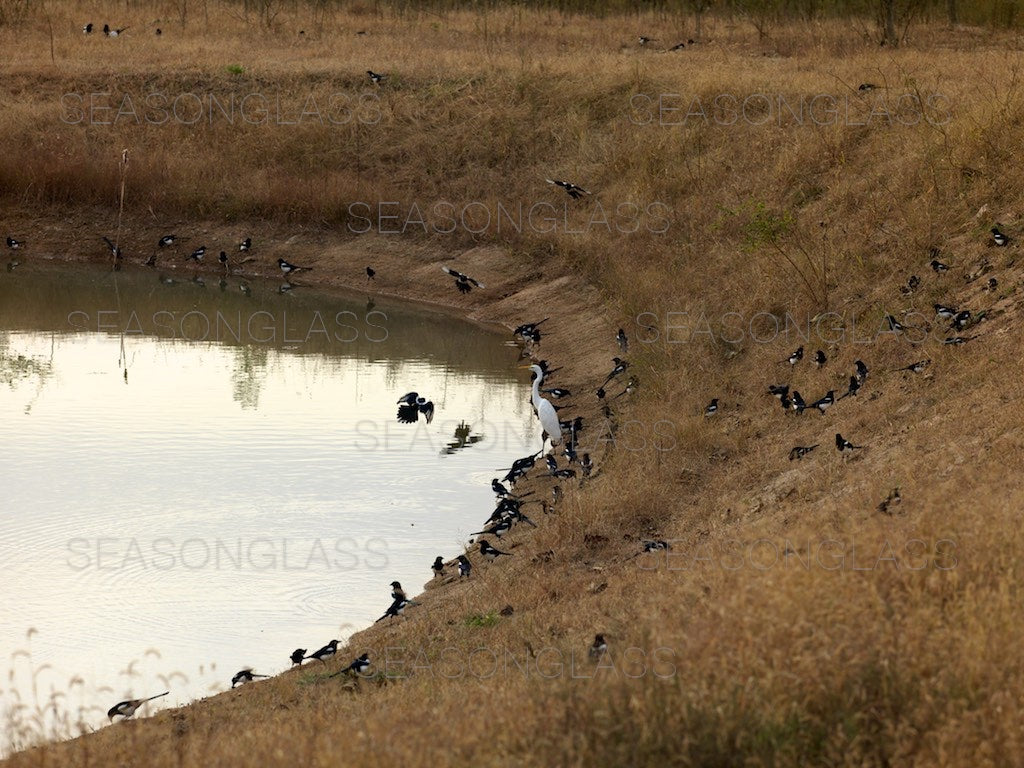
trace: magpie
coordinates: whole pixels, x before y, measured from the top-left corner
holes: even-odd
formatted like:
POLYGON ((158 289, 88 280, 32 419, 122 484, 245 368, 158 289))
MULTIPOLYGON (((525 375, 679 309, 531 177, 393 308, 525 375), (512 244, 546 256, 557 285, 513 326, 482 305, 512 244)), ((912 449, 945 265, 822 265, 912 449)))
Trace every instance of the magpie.
POLYGON ((937 273, 941 273, 946 272, 951 268, 947 265, 937 259, 933 259, 930 263, 931 268, 937 273))
POLYGON ((789 460, 791 461, 795 459, 799 460, 811 452, 818 447, 818 443, 810 446, 796 446, 792 448, 789 454, 789 460))
POLYGON ((500 540, 502 536, 510 530, 512 526, 510 521, 506 519, 498 522, 482 531, 472 533, 471 535, 493 535, 500 540))
POLYGON ((861 83, 858 87, 858 91, 867 92, 875 89, 878 87, 874 84, 865 82, 866 83, 861 83))
POLYGON ((394 581, 389 584, 392 588, 391 596, 394 601, 400 599, 404 600, 408 598, 399 581, 394 581))
POLYGON ((402 614, 405 608, 416 603, 408 600, 403 596, 394 599, 394 600, 383 616, 377 619, 375 623, 378 623, 390 617, 396 617, 402 614))
POLYGON ((535 323, 527 323, 517 326, 513 331, 513 337, 522 336, 527 336, 537 329, 542 323, 546 322, 549 318, 544 318, 543 320, 535 323))
POLYGON ((664 540, 644 540, 642 542, 643 552, 660 551, 667 551, 672 549, 670 543, 664 540))
POLYGON ((366 72, 370 79, 373 84, 378 85, 385 79, 386 79, 386 75, 373 72, 372 70, 367 70, 366 72))
POLYGON ((293 265, 282 258, 280 258, 276 261, 283 274, 288 275, 300 271, 310 271, 314 268, 310 267, 293 265))
POLYGON ((856 371, 856 376, 859 383, 863 384, 867 377, 869 372, 867 366, 862 362, 864 361, 858 359, 855 363, 856 371))
POLYGON ((884 500, 880 502, 877 508, 880 512, 887 513, 891 504, 900 504, 902 498, 898 487, 892 489, 884 500))
POLYGON ((886 314, 885 319, 889 327, 889 331, 898 333, 906 330, 906 328, 897 320, 893 316, 886 314))
POLYGON ((837 432, 835 435, 835 443, 837 450, 841 453, 845 453, 853 450, 862 448, 864 446, 858 446, 843 438, 841 434, 837 432))
POLYGON ((122 256, 122 252, 119 246, 115 245, 115 243, 105 236, 101 237, 107 245, 110 251, 112 256, 116 259, 120 259, 122 256))
POLYGON ((559 399, 571 396, 571 391, 563 388, 552 388, 550 389, 540 389, 541 393, 548 394, 554 399, 559 399))
POLYGON ((105 35, 109 37, 117 37, 127 29, 130 27, 127 27, 116 29, 111 29, 108 24, 105 24, 103 30, 105 35))
POLYGON ((367 280, 369 281, 375 278, 376 271, 372 267, 367 266, 365 272, 366 270, 367 280))
POLYGON ((597 660, 605 653, 607 652, 607 642, 602 634, 596 634, 593 642, 588 651, 590 658, 597 660))
POLYGON ((461 293, 468 293, 475 287, 482 289, 486 287, 484 284, 462 273, 445 266, 441 266, 442 271, 448 274, 454 278, 456 287, 461 293))
POLYGON ((984 289, 982 290, 991 291, 995 290, 998 285, 998 281, 995 277, 991 277, 988 281, 984 289))
POLYGON ((951 325, 950 327, 958 331, 963 330, 970 323, 972 316, 971 312, 969 310, 965 310, 957 313, 952 319, 951 325))
POLYGON ((238 685, 253 681, 256 678, 266 678, 270 676, 266 675, 258 674, 253 673, 249 667, 236 673, 232 678, 232 689, 238 685))
POLYGON ((442 556, 437 556, 435 560, 432 565, 432 569, 435 578, 443 576, 444 564, 442 556))
POLYGON ((780 404, 783 410, 788 412, 792 407, 792 402, 788 396, 789 395, 783 395, 780 399, 780 404))
POLYGON ((817 368, 824 366, 827 361, 826 355, 823 351, 819 350, 815 353, 814 360, 817 368))
POLYGON ((228 256, 226 251, 221 250, 218 258, 220 263, 224 269, 225 273, 230 273, 230 268, 228 256))
POLYGON ((709 417, 717 413, 719 407, 718 404, 718 398, 713 398, 710 402, 705 408, 703 412, 704 416, 709 417))
POLYGON ((593 469, 593 463, 589 453, 584 453, 580 462, 583 475, 585 478, 589 478, 593 469))
POLYGON ((122 701, 111 707, 108 711, 108 718, 112 721, 114 716, 120 715, 125 719, 131 717, 136 711, 140 707, 145 703, 154 699, 168 695, 169 691, 147 698, 122 701))
POLYGON ((855 396, 859 390, 861 386, 856 376, 851 376, 849 380, 849 384, 847 392, 842 395, 840 399, 853 395, 855 396))
POLYGON ((90 23, 85 24, 82 30, 84 35, 85 34, 91 34, 93 30, 93 25, 90 21, 90 23))
POLYGON ((20 241, 10 236, 7 236, 6 241, 7 247, 13 250, 18 250, 24 246, 24 241, 20 241))
POLYGON ((533 345, 539 345, 542 337, 541 333, 539 329, 535 328, 523 334, 523 339, 533 345))
POLYGON ((206 246, 204 245, 189 254, 188 258, 194 260, 198 264, 202 260, 205 255, 206 251, 206 246))
POLYGON ((900 292, 906 295, 914 292, 920 286, 920 278, 916 275, 912 275, 905 286, 900 286, 900 292))
POLYGON ((644 46, 648 43, 657 42, 657 39, 652 38, 642 35, 638 36, 638 42, 640 46, 644 46))
POLYGON ((769 385, 768 391, 772 395, 781 400, 785 398, 789 394, 789 389, 788 385, 769 385))
POLYGON ((827 394, 812 404, 811 407, 817 408, 822 414, 835 403, 835 395, 833 390, 829 390, 827 394))
POLYGON ((624 356, 628 353, 628 338, 623 328, 619 328, 616 337, 616 341, 620 349, 620 353, 624 356))
POLYGON ((1010 239, 1007 235, 1001 232, 998 227, 993 227, 991 230, 992 237, 994 245, 998 247, 1004 247, 1009 243, 1010 239))
POLYGON ((159 28, 158 27, 155 31, 155 33, 157 36, 161 36, 162 34, 162 30, 159 28))
POLYGON ((963 337, 958 335, 958 336, 951 337, 944 339, 943 344, 946 345, 960 345, 977 338, 977 336, 963 337))
POLYGON ((558 468, 556 459, 550 454, 545 457, 545 460, 549 473, 554 475, 558 468))
POLYGON ((471 563, 465 555, 459 555, 457 559, 457 563, 459 571, 460 579, 464 577, 470 577, 472 567, 471 563))
POLYGON ((177 235, 172 234, 161 236, 158 242, 158 247, 165 248, 174 245, 177 239, 177 235))
POLYGON ((563 494, 561 486, 556 485, 552 489, 552 504, 555 505, 559 504, 561 502, 563 494))
POLYGON ((399 405, 397 417, 399 423, 411 424, 417 422, 420 414, 424 415, 426 423, 431 423, 434 413, 434 406, 432 402, 421 396, 416 392, 410 392, 398 399, 397 404, 399 405))
POLYGON ((246 237, 239 245, 238 250, 241 252, 250 251, 252 243, 251 237, 246 237))
MULTIPOLYGON (((618 357, 614 357, 612 360, 615 365, 612 371, 608 375, 602 385, 601 389, 603 389, 612 379, 625 371, 629 366, 629 362, 618 357)), ((599 397, 603 397, 601 394, 599 397)))
POLYGON ((299 648, 294 650, 290 656, 290 659, 293 665, 301 665, 302 661, 306 658, 305 654, 307 649, 299 648))
POLYGON ((491 483, 492 491, 496 493, 500 497, 506 497, 510 495, 509 491, 497 478, 493 478, 491 483))
POLYGON ((337 646, 340 641, 335 639, 330 641, 329 643, 312 654, 304 657, 305 659, 313 658, 325 663, 325 659, 329 658, 337 653, 337 646))
POLYGON ((494 561, 501 556, 511 556, 509 553, 501 551, 495 548, 486 540, 481 540, 479 544, 479 550, 481 554, 490 561, 494 561))
POLYGON ((946 319, 952 319, 957 313, 957 309, 936 303, 933 305, 937 315, 941 318, 946 319))
POLYGON ((668 49, 669 52, 672 52, 685 49, 686 43, 680 42, 668 49))
POLYGON ((930 364, 930 359, 918 361, 902 368, 896 369, 898 371, 909 371, 916 374, 923 372, 926 367, 930 364))
POLYGON ((793 410, 799 415, 805 410, 807 406, 804 400, 798 391, 794 390, 793 392, 791 401, 793 410))
POLYGON ((804 347, 800 346, 797 350, 792 353, 786 360, 781 362, 788 362, 791 366, 795 366, 803 357, 804 351, 804 347))
POLYGON ((371 665, 368 653, 364 653, 351 662, 349 666, 334 675, 338 675, 352 672, 358 675, 362 675, 371 665))
POLYGON ((569 196, 574 200, 579 199, 585 194, 590 195, 591 193, 578 185, 569 181, 546 179, 547 183, 558 186, 564 189, 569 196))

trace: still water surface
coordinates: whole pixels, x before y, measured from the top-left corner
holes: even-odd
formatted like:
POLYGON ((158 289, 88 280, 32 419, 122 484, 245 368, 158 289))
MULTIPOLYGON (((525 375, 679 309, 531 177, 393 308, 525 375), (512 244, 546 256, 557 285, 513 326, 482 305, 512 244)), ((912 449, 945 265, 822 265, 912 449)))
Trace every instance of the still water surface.
POLYGON ((434 556, 453 557, 494 508, 489 483, 499 469, 541 445, 516 352, 501 336, 447 316, 364 296, 342 298, 299 287, 282 294, 275 283, 206 280, 205 286, 176 275, 172 284, 150 271, 113 273, 84 268, 25 265, 0 275, 0 444, 3 448, 3 496, 0 502, 0 558, 4 608, 0 615, 0 649, 13 674, 0 682, 5 709, 20 700, 33 709, 81 675, 61 708, 98 726, 107 707, 121 699, 172 690, 160 705, 178 704, 229 686, 231 674, 246 666, 270 675, 285 668, 294 647, 313 649, 372 623, 390 604, 388 583, 396 578, 413 594, 428 580, 434 556), (435 403, 433 423, 398 424, 395 400, 415 389, 435 403))

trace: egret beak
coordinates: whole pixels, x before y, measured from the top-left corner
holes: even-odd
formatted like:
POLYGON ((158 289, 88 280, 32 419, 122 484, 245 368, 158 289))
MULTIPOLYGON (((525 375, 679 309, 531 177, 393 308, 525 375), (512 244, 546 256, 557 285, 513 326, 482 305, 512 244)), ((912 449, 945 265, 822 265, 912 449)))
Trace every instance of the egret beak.
POLYGON ((520 365, 516 368, 523 369, 529 369, 534 365, 532 364, 528 364, 524 365, 520 365))

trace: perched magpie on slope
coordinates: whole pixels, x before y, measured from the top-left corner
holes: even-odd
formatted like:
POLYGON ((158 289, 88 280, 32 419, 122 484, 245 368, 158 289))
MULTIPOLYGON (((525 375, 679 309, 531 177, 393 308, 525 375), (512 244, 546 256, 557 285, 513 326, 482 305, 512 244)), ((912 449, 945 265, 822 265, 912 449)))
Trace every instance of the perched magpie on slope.
POLYGON ((590 195, 591 193, 580 186, 574 183, 562 180, 545 179, 547 183, 563 188, 570 197, 575 200, 580 199, 584 195, 590 195))
POLYGON ((862 362, 864 361, 858 359, 855 363, 856 371, 856 376, 860 384, 863 384, 867 377, 869 372, 867 366, 862 362))
POLYGON ((406 607, 417 604, 403 597, 395 598, 383 616, 377 619, 375 623, 382 621, 390 617, 396 617, 402 614, 406 607))
POLYGON ((813 358, 816 366, 819 369, 824 366, 827 361, 827 358, 825 354, 822 350, 818 350, 813 358))
POLYGON ((772 395, 781 400, 788 396, 789 390, 789 385, 769 385, 768 391, 772 395))
POLYGON ((917 374, 922 373, 930 363, 930 358, 925 360, 918 361, 906 366, 894 370, 898 371, 908 371, 917 374))
POLYGON ((931 268, 937 273, 941 273, 949 271, 950 267, 946 264, 938 260, 933 258, 930 263, 931 268))
POLYGON ((818 409, 820 413, 824 414, 825 411, 835 403, 835 395, 833 390, 829 390, 827 394, 815 402, 810 406, 818 409))
POLYGON ((668 49, 668 52, 672 52, 685 49, 686 43, 680 42, 668 49))
POLYGON ((603 389, 612 379, 625 371, 629 366, 629 362, 626 360, 615 356, 612 360, 615 365, 612 371, 608 375, 602 385, 601 389, 603 389))
POLYGON ((238 250, 241 252, 245 252, 250 250, 252 244, 251 237, 246 237, 239 245, 238 250))
POLYGON ((6 241, 7 247, 13 250, 18 250, 24 246, 24 242, 16 239, 10 236, 7 236, 6 241))
POLYGON ((421 396, 416 392, 410 392, 401 397, 397 402, 399 406, 397 416, 398 422, 408 424, 417 422, 420 414, 424 415, 426 423, 431 423, 434 413, 434 406, 432 402, 421 396))
POLYGON ((337 651, 337 647, 340 641, 335 639, 330 641, 328 644, 314 652, 314 653, 304 657, 305 659, 313 658, 325 663, 325 659, 332 657, 337 651))
POLYGON ((863 447, 854 444, 842 437, 842 436, 838 431, 835 435, 835 444, 838 451, 844 454, 863 447))
POLYGON ((792 409, 799 415, 806 409, 807 405, 798 391, 794 390, 792 394, 791 402, 792 404, 792 409))
POLYGON ((83 26, 82 32, 87 35, 92 33, 93 29, 93 24, 90 22, 83 26))
POLYGON ((168 695, 169 691, 147 698, 122 701, 116 704, 108 710, 108 718, 112 721, 114 716, 119 715, 126 719, 132 716, 136 711, 140 707, 146 702, 168 695))
POLYGON ((616 341, 619 347, 621 355, 625 356, 628 352, 628 338, 623 328, 619 328, 616 337, 616 341))
POLYGON ((638 43, 640 46, 644 46, 652 42, 656 42, 659 40, 642 35, 638 36, 638 43))
POLYGON ((256 678, 265 678, 269 677, 268 675, 256 674, 252 672, 251 668, 246 668, 236 673, 232 678, 231 683, 232 690, 238 685, 253 681, 256 678))
POLYGON ((891 332, 899 333, 905 331, 906 327, 901 324, 897 319, 890 315, 886 314, 885 319, 891 332))
POLYGON ((818 443, 810 446, 796 446, 792 448, 789 454, 789 460, 791 461, 795 459, 799 460, 818 447, 818 443))
POLYGON ((603 634, 596 634, 594 640, 589 649, 588 652, 589 657, 595 660, 599 659, 602 655, 606 653, 608 646, 603 634))
POLYGON ((194 260, 197 264, 202 260, 205 255, 206 251, 206 246, 204 245, 195 250, 190 254, 189 254, 188 258, 194 260))
POLYGON ((502 536, 510 530, 512 525, 510 519, 504 519, 498 521, 491 526, 481 531, 472 533, 471 535, 492 535, 500 540, 502 536))
POLYGON ((294 650, 290 656, 290 659, 293 665, 301 665, 302 661, 306 658, 305 654, 307 649, 299 648, 294 650))
POLYGON ((501 551, 495 548, 486 540, 481 540, 479 544, 479 550, 481 554, 490 561, 494 561, 501 556, 511 556, 511 553, 501 551))
POLYGON ((920 285, 920 278, 916 275, 912 275, 909 279, 906 285, 900 287, 900 292, 906 295, 914 292, 920 285))
POLYGON ((788 362, 791 366, 795 366, 803 357, 804 351, 804 347, 800 346, 797 350, 792 353, 786 360, 780 362, 788 362))
POLYGON ((311 271, 313 267, 299 266, 295 265, 288 262, 280 257, 277 261, 279 267, 284 275, 289 275, 296 272, 303 271, 311 271))
POLYGON ((387 77, 385 74, 376 73, 371 70, 367 70, 366 72, 370 79, 373 84, 378 85, 387 77))
POLYGON ((472 564, 465 555, 458 555, 457 562, 459 571, 460 579, 464 577, 467 578, 471 576, 472 564))
POLYGON ((593 469, 593 463, 589 453, 584 453, 581 460, 580 464, 584 479, 590 477, 593 469))
POLYGON ((435 560, 432 565, 432 569, 435 578, 443 576, 444 562, 442 556, 437 556, 435 560))
POLYGON ((538 328, 543 323, 551 318, 545 318, 537 323, 527 323, 517 326, 513 331, 513 337, 526 337, 538 328))
POLYGON ((850 396, 855 396, 859 390, 861 386, 860 382, 856 376, 851 376, 850 378, 847 392, 840 396, 840 399, 850 396))
POLYGON ((950 327, 958 331, 962 330, 969 325, 972 318, 972 313, 968 310, 964 310, 957 313, 952 317, 951 325, 950 327))
POLYGON ((122 28, 116 29, 111 29, 108 24, 105 24, 103 30, 104 34, 109 37, 118 37, 122 33, 130 27, 127 26, 122 28))
POLYGON ((936 302, 933 306, 938 317, 945 319, 952 319, 957 314, 957 310, 952 307, 945 306, 936 302))
POLYGON ((486 287, 484 284, 465 274, 442 265, 441 270, 454 278, 456 287, 461 293, 467 293, 471 291, 473 287, 482 289, 486 287))
POLYGON ((354 660, 345 668, 331 675, 333 677, 351 672, 361 676, 371 665, 368 653, 364 653, 354 660))
POLYGON ((867 92, 872 91, 878 87, 874 84, 866 82, 862 83, 858 86, 858 91, 867 92))
POLYGON ((719 408, 718 404, 719 400, 718 398, 713 398, 710 402, 705 408, 703 412, 705 417, 709 417, 717 413, 719 408))
POLYGON ((367 280, 369 281, 375 278, 376 271, 367 265, 366 270, 367 280))
POLYGON ((644 552, 659 551, 667 551, 672 549, 670 543, 664 540, 642 540, 642 547, 644 552))
POLYGON ((992 227, 991 231, 993 244, 998 247, 1005 247, 1010 242, 1010 238, 997 227, 992 227))

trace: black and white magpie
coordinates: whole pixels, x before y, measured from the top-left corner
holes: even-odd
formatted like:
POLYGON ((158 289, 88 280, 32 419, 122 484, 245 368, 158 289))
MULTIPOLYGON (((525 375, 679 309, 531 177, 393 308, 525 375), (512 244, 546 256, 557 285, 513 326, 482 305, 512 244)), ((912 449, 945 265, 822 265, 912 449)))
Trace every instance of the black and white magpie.
POLYGON ((399 405, 397 417, 399 423, 411 424, 417 422, 420 414, 424 415, 426 423, 431 423, 434 413, 434 406, 432 402, 421 396, 416 392, 410 392, 401 397, 396 403, 399 405))
POLYGON ((280 257, 277 261, 279 267, 284 275, 289 275, 296 272, 303 271, 310 271, 314 268, 305 266, 299 266, 292 264, 280 257))
POLYGON ((685 49, 687 43, 679 42, 667 50, 670 52, 672 52, 685 49))
POLYGON ((92 33, 93 29, 93 24, 90 22, 83 26, 82 32, 87 35, 92 33))
POLYGON ((804 347, 801 346, 791 354, 786 360, 781 362, 788 362, 792 367, 803 358, 804 351, 804 347))
POLYGON ((704 409, 703 414, 705 417, 709 417, 717 413, 719 408, 718 404, 719 400, 718 398, 713 398, 710 402, 704 409))
POLYGON ((510 553, 501 551, 495 548, 486 540, 481 540, 479 543, 479 550, 481 554, 490 561, 493 561, 501 556, 511 556, 510 553))
POLYGON ((365 270, 366 272, 368 282, 369 281, 375 278, 376 271, 371 267, 367 266, 365 270))
POLYGON ((454 278, 456 287, 461 293, 467 293, 471 291, 473 287, 482 289, 486 287, 484 284, 465 274, 442 265, 441 270, 454 278))
POLYGON ((596 634, 594 640, 589 649, 588 652, 589 657, 596 660, 606 653, 608 648, 606 640, 602 634, 596 634))
POLYGON ((850 378, 847 392, 842 395, 840 399, 850 396, 855 396, 859 390, 861 386, 860 382, 856 376, 851 376, 850 378))
POLYGON ((574 183, 562 180, 545 179, 547 183, 558 186, 564 189, 569 196, 574 200, 579 199, 584 195, 590 195, 591 193, 580 186, 574 183))
POLYGON ((909 279, 906 285, 900 287, 900 292, 906 295, 914 292, 920 285, 920 278, 916 275, 912 275, 909 279))
POLYGON ((205 255, 206 251, 206 246, 204 245, 193 251, 188 257, 198 263, 202 260, 205 255))
POLYGON ((314 652, 314 653, 304 657, 307 659, 316 659, 324 663, 325 663, 325 659, 332 657, 337 651, 337 647, 340 641, 335 639, 330 641, 328 644, 314 652))
POLYGON ((257 678, 268 678, 268 675, 256 674, 249 667, 236 673, 231 679, 232 689, 239 685, 252 681, 257 678))
POLYGON ((789 385, 769 385, 768 391, 772 395, 781 400, 787 397, 789 390, 789 385))
POLYGON ((444 562, 442 556, 437 556, 431 567, 435 578, 443 576, 444 562))
POLYGON ((468 578, 470 576, 472 568, 472 564, 465 555, 459 555, 457 559, 457 563, 459 571, 460 579, 464 577, 468 578))
POLYGON ((877 508, 880 512, 888 513, 890 505, 899 504, 902 499, 899 488, 897 487, 892 489, 884 500, 880 502, 877 508))
POLYGON ((161 237, 158 242, 158 247, 163 248, 169 247, 175 244, 177 237, 173 234, 169 234, 161 237))
POLYGON ((24 246, 24 242, 16 239, 10 236, 6 237, 6 243, 8 248, 14 250, 18 250, 24 246))
POLYGON ((931 268, 937 273, 941 273, 949 271, 950 267, 946 264, 942 262, 937 259, 932 259, 930 263, 931 268))
POLYGON ((527 323, 517 326, 513 331, 513 337, 526 337, 538 328, 542 323, 546 322, 549 318, 545 318, 537 323, 527 323))
POLYGON ((835 443, 837 450, 841 453, 845 453, 864 447, 862 446, 858 446, 843 438, 841 434, 837 432, 835 435, 835 443))
POLYGON ((114 716, 121 716, 126 719, 132 716, 136 711, 140 707, 146 702, 168 695, 169 691, 147 698, 122 701, 116 704, 108 710, 108 718, 112 721, 114 716))
POLYGON ((865 82, 866 83, 861 83, 858 87, 858 91, 867 92, 875 89, 878 87, 874 84, 865 82))
POLYGON ((891 332, 899 333, 905 331, 906 329, 896 318, 886 313, 885 319, 891 332))
POLYGON ((991 231, 993 244, 998 247, 1004 247, 1010 242, 1010 238, 997 227, 992 227, 991 231))
POLYGON ((246 237, 239 245, 238 250, 241 252, 245 252, 250 250, 252 244, 251 237, 246 237))
POLYGON ((925 360, 918 361, 906 366, 895 370, 898 371, 908 371, 917 374, 922 373, 930 363, 930 358, 925 360))
POLYGON ((957 309, 936 303, 933 306, 938 317, 945 319, 952 319, 957 313, 957 309))
POLYGON ((818 350, 815 354, 814 359, 815 365, 819 369, 826 364, 827 358, 825 354, 822 350, 818 350))
POLYGON ((958 331, 962 330, 970 324, 972 317, 972 313, 968 310, 964 310, 956 313, 952 318, 950 327, 958 331))
POLYGON ((625 356, 628 352, 628 338, 623 328, 619 328, 616 337, 616 341, 619 347, 621 355, 625 356))
POLYGON ((116 29, 111 29, 108 24, 105 24, 103 30, 104 34, 109 37, 117 37, 127 29, 130 28, 127 26, 122 28, 116 29))
POLYGON ((502 536, 510 530, 512 526, 510 519, 504 519, 497 522, 481 531, 472 533, 471 535, 492 535, 496 537, 500 540, 502 536))
POLYGON ((789 454, 789 460, 791 461, 795 459, 799 460, 818 447, 818 443, 810 446, 796 446, 792 448, 789 454))
POLYGON ((571 396, 571 391, 563 388, 552 388, 550 389, 540 389, 541 393, 550 395, 551 399, 559 399, 571 396))
POLYGON ((867 366, 859 359, 855 362, 856 374, 859 383, 863 384, 867 377, 869 372, 867 366))
POLYGON ((362 676, 371 665, 368 653, 364 653, 351 662, 349 666, 335 674, 335 675, 348 673, 351 672, 362 676))
POLYGON ((116 259, 122 258, 122 251, 119 246, 107 237, 103 236, 102 238, 107 245, 110 252, 112 256, 116 259))
POLYGON ((657 39, 652 38, 642 35, 638 36, 638 43, 640 46, 644 46, 649 43, 653 42, 657 42, 657 39))
POLYGON ((292 665, 301 665, 302 661, 306 658, 305 654, 306 654, 307 649, 299 648, 294 650, 290 656, 290 658, 292 665))
POLYGON ((385 78, 386 80, 386 75, 373 72, 372 70, 367 70, 366 72, 370 79, 372 83, 376 85, 381 83, 385 78))
POLYGON ((644 552, 661 551, 667 551, 672 549, 670 543, 664 540, 642 540, 642 547, 644 552))
POLYGON ((416 604, 403 597, 395 598, 383 616, 377 619, 375 623, 378 623, 390 617, 396 617, 401 615, 406 607, 416 604))
POLYGON ((977 338, 977 336, 964 337, 958 335, 944 339, 943 345, 961 345, 966 343, 977 338))
POLYGON ((225 272, 226 273, 230 272, 230 268, 229 259, 226 251, 221 250, 218 259, 225 272))
POLYGON ((817 408, 823 415, 825 411, 835 403, 835 395, 833 390, 829 390, 827 394, 812 404, 811 407, 817 408))
POLYGON ((793 390, 791 399, 792 409, 799 415, 805 410, 807 406, 804 400, 798 391, 793 390))
POLYGON ((586 478, 590 477, 593 469, 593 462, 589 454, 590 453, 584 453, 581 459, 580 464, 583 475, 586 478))
POLYGON ((626 360, 615 356, 612 360, 615 365, 611 372, 608 375, 602 385, 602 389, 615 377, 624 372, 629 366, 629 362, 626 360))
POLYGON ((998 285, 998 281, 995 277, 991 277, 987 282, 985 288, 982 290, 989 291, 994 291, 998 285))

